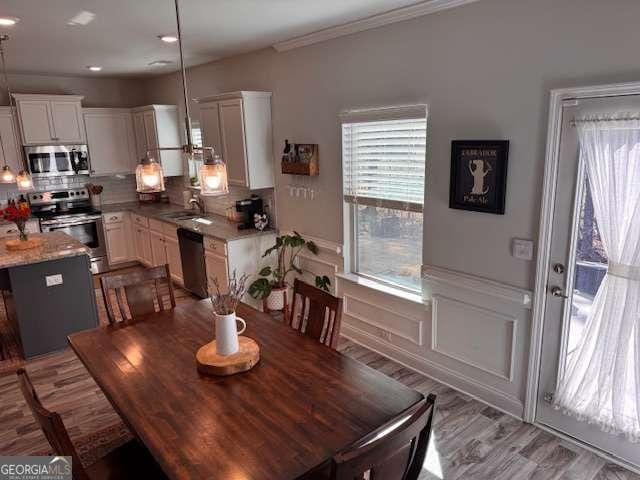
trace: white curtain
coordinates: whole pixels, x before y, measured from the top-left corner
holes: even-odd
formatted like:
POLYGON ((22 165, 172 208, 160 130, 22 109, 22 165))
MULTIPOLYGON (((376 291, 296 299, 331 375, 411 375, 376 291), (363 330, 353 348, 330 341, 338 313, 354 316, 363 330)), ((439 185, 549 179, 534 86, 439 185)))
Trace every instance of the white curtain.
POLYGON ((608 260, 608 270, 595 297, 581 340, 560 373, 554 401, 555 407, 580 420, 596 424, 604 431, 624 435, 632 442, 640 442, 640 120, 629 120, 638 116, 625 115, 626 119, 621 117, 584 119, 578 122, 581 158, 586 168, 597 224, 608 260))

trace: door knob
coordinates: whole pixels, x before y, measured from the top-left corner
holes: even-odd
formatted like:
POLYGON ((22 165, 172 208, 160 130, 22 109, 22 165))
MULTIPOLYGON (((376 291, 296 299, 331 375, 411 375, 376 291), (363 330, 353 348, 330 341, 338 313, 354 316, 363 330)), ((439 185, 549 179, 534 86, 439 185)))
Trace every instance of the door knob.
POLYGON ((557 286, 555 286, 550 288, 550 292, 552 296, 562 298, 568 298, 568 297, 564 292, 562 288, 557 286))

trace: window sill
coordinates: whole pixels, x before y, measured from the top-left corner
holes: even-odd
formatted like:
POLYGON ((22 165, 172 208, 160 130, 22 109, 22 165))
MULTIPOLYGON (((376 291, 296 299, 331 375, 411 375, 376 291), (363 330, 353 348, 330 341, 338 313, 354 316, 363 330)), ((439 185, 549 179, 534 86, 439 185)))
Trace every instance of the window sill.
POLYGON ((422 305, 430 305, 430 301, 423 298, 419 293, 414 293, 379 282, 351 273, 346 273, 337 273, 336 277, 354 284, 377 291, 378 292, 396 297, 409 302, 422 305))

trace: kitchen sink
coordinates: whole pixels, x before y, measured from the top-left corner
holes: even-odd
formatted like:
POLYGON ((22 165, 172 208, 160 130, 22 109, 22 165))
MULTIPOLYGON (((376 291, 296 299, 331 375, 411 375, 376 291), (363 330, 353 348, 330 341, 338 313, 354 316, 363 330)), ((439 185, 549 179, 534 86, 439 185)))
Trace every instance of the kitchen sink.
POLYGON ((188 220, 193 219, 200 216, 198 213, 185 211, 180 211, 178 212, 174 212, 166 214, 163 215, 163 217, 175 220, 188 220))

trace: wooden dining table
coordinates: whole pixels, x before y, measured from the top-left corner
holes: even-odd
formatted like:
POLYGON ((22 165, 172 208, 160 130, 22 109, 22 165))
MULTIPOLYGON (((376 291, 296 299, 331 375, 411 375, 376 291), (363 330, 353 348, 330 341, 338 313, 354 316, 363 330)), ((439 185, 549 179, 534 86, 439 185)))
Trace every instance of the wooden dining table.
POLYGON ((237 314, 247 322, 245 335, 255 340, 261 348, 259 363, 250 371, 226 377, 205 376, 196 370, 195 352, 213 338, 213 315, 210 301, 203 300, 133 320, 69 335, 69 343, 128 427, 148 449, 168 476, 173 479, 283 480, 300 478, 328 464, 333 455, 396 417, 422 399, 423 395, 369 367, 311 339, 267 315, 246 305, 240 305, 237 314))

